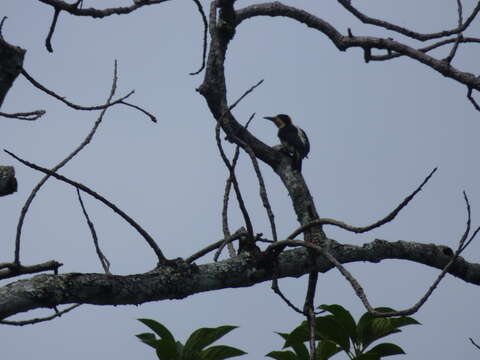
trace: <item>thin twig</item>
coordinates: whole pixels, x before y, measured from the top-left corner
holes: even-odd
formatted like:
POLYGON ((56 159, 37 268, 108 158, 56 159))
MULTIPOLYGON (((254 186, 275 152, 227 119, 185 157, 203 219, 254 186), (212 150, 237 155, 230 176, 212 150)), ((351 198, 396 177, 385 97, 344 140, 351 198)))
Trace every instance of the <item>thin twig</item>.
POLYGON ((480 346, 471 338, 469 338, 470 342, 478 349, 480 350, 480 346))
POLYGON ((202 59, 202 63, 200 67, 197 71, 190 73, 190 75, 196 75, 200 73, 205 67, 206 61, 207 45, 208 27, 208 23, 207 18, 202 5, 199 0, 193 0, 197 7, 202 19, 204 27, 203 36, 203 46, 202 59))
POLYGON ((473 99, 472 93, 473 89, 470 87, 468 87, 467 93, 467 97, 473 105, 476 110, 479 111, 480 111, 480 107, 474 98, 473 99))
POLYGON ((132 12, 144 6, 158 4, 168 1, 169 0, 134 0, 132 5, 125 7, 119 7, 102 9, 98 9, 90 7, 84 9, 78 5, 82 3, 82 1, 78 1, 75 3, 68 3, 64 1, 58 0, 38 0, 45 4, 50 5, 57 9, 57 8, 67 12, 72 15, 81 16, 86 16, 94 18, 102 18, 107 16, 127 14, 132 12))
MULTIPOLYGON (((228 223, 228 211, 229 195, 231 190, 232 182, 232 177, 228 176, 225 187, 223 204, 222 211, 222 227, 225 239, 227 239, 230 235, 228 223)), ((235 257, 236 253, 233 244, 230 242, 224 244, 220 247, 218 249, 214 257, 214 261, 217 261, 219 256, 225 245, 227 245, 230 257, 235 257)), ((240 147, 237 143, 232 161, 232 167, 235 169, 239 157, 240 151, 240 147)), ((247 129, 254 117, 256 113, 253 113, 243 128, 247 129)))
POLYGON ((430 34, 422 34, 385 21, 369 17, 362 13, 352 5, 351 0, 337 0, 344 8, 361 21, 366 24, 374 25, 380 27, 390 30, 420 41, 424 41, 448 36, 460 33, 466 30, 467 28, 476 17, 480 10, 480 0, 474 9, 463 25, 459 25, 457 28, 430 34))
POLYGON ((85 217, 90 230, 96 251, 98 257, 102 267, 103 267, 105 274, 111 274, 110 269, 110 262, 103 253, 99 245, 98 238, 94 225, 90 218, 88 214, 81 196, 81 194, 78 188, 76 188, 77 196, 83 213, 85 217))
POLYGON ((51 43, 51 40, 56 27, 56 26, 61 9, 58 7, 54 7, 54 13, 51 25, 47 36, 45 41, 45 45, 48 51, 52 54, 53 50, 51 43))
POLYGON ((191 263, 210 252, 218 248, 219 248, 226 243, 228 244, 236 240, 237 240, 246 234, 245 228, 242 227, 236 231, 233 235, 231 235, 227 238, 218 241, 198 251, 186 259, 186 263, 191 263))
POLYGON ((224 151, 221 143, 220 134, 220 123, 217 123, 215 130, 217 146, 219 150, 221 157, 229 171, 229 174, 232 179, 232 182, 237 199, 240 209, 244 219, 247 231, 250 237, 253 238, 253 227, 241 193, 238 182, 235 175, 235 171, 232 165, 228 159, 224 151))
POLYGON ((274 279, 274 281, 272 281, 272 285, 271 287, 274 292, 291 308, 296 312, 302 315, 304 315, 304 311, 303 311, 297 307, 283 294, 278 285, 278 283, 277 279, 274 279))
POLYGON ((80 306, 82 304, 75 304, 75 305, 68 307, 65 309, 61 311, 57 311, 52 315, 47 317, 30 319, 31 320, 15 321, 2 320, 1 319, 0 324, 16 326, 22 326, 36 324, 42 322, 48 321, 61 316, 66 313, 80 306))
POLYGON ((415 197, 417 193, 421 191, 423 187, 430 179, 437 170, 435 167, 430 173, 424 180, 417 189, 405 198, 393 211, 383 218, 372 224, 367 226, 362 227, 358 227, 352 226, 340 221, 334 219, 324 218, 319 218, 296 229, 293 233, 288 236, 288 239, 292 239, 299 234, 304 232, 313 226, 318 225, 331 225, 336 226, 348 231, 355 233, 362 233, 370 231, 383 225, 393 220, 404 207, 415 197))
POLYGON ((44 110, 35 110, 37 111, 27 112, 19 112, 10 114, 2 112, 0 112, 0 116, 8 118, 14 118, 20 120, 32 121, 36 120, 45 114, 47 112, 44 110))
MULTIPOLYGON (((106 107, 104 107, 89 133, 76 149, 50 170, 54 173, 65 165, 83 149, 90 143, 98 128, 103 119, 103 118, 116 91, 118 79, 117 66, 116 60, 114 63, 114 69, 111 89, 107 99, 106 107)), ((40 189, 50 176, 48 174, 42 178, 32 190, 30 194, 22 208, 17 225, 14 260, 16 264, 20 264, 20 245, 22 229, 25 217, 33 200, 40 189)))
MULTIPOLYGON (((448 44, 457 42, 462 43, 480 43, 480 39, 471 37, 465 37, 458 37, 447 39, 441 40, 423 48, 419 48, 416 50, 424 53, 428 53, 428 52, 441 47, 448 44)), ((370 60, 375 61, 384 61, 400 57, 405 56, 405 54, 397 53, 398 52, 393 52, 387 48, 387 55, 371 55, 370 60)))
POLYGON ((135 107, 130 104, 124 102, 124 100, 131 96, 134 92, 134 90, 131 91, 126 95, 116 100, 102 105, 90 106, 83 106, 75 104, 65 99, 65 97, 61 96, 50 90, 41 84, 36 80, 24 69, 22 69, 21 73, 32 85, 51 96, 62 102, 73 109, 85 111, 102 110, 120 103, 130 106, 135 107))
POLYGON ((233 104, 229 106, 229 108, 230 112, 234 108, 248 95, 264 82, 264 79, 262 79, 254 85, 252 86, 239 97, 233 104))
MULTIPOLYGON (((223 203, 222 212, 222 229, 224 234, 224 238, 227 239, 230 237, 230 233, 228 221, 228 209, 229 197, 232 185, 232 177, 230 174, 227 178, 225 186, 223 203)), ((226 244, 230 257, 235 257, 236 253, 235 249, 232 243, 225 240, 224 244, 220 246, 214 256, 214 261, 218 261, 217 260, 226 244)), ((237 144, 234 155, 232 159, 232 167, 235 169, 239 156, 239 147, 237 144)))
POLYGON ((56 261, 52 260, 39 264, 26 266, 13 263, 0 263, 0 279, 5 279, 15 277, 21 275, 27 274, 31 274, 48 271, 52 271, 56 274, 58 270, 63 264, 56 261))
POLYGON ((159 265, 165 265, 169 263, 169 260, 165 258, 165 257, 153 238, 132 218, 117 206, 99 194, 82 184, 74 181, 64 176, 58 174, 48 169, 29 162, 21 158, 7 150, 4 149, 5 152, 25 165, 29 167, 54 177, 59 180, 78 188, 87 193, 104 204, 115 212, 134 228, 146 241, 153 250, 159 261, 159 265))
POLYGON ((118 102, 119 103, 138 110, 139 111, 143 113, 148 117, 150 118, 152 122, 156 123, 157 121, 156 117, 153 114, 138 106, 127 102, 122 100, 118 102))
POLYGON ((0 22, 0 39, 4 40, 2 31, 3 30, 3 26, 5 22, 8 18, 7 16, 3 16, 0 22))
MULTIPOLYGON (((454 44, 449 54, 444 60, 446 62, 450 64, 456 54, 460 41, 462 37, 462 32, 459 32, 457 36, 454 44)), ((458 25, 459 29, 462 25, 463 19, 463 13, 462 15, 463 9, 461 1, 462 0, 457 0, 458 18, 458 25)))

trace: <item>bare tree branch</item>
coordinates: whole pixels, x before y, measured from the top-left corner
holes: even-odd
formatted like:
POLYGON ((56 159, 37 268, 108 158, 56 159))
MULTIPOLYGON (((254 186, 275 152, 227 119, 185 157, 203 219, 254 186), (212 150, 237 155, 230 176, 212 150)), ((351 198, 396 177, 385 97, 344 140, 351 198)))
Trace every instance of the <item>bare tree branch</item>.
POLYGON ((106 274, 111 274, 110 270, 110 262, 103 253, 99 245, 97 234, 94 225, 89 216, 87 212, 81 196, 81 194, 78 188, 76 188, 77 196, 83 213, 85 217, 91 233, 95 248, 98 257, 100 262, 103 269, 106 274))
POLYGON ((41 84, 36 80, 24 69, 22 69, 21 73, 32 85, 51 96, 57 99, 73 109, 78 110, 90 111, 97 110, 102 110, 120 103, 124 100, 131 96, 134 92, 134 90, 131 91, 126 95, 114 101, 102 105, 90 106, 83 106, 75 104, 65 99, 65 97, 61 96, 50 90, 41 84))
POLYGON ((53 52, 53 48, 51 42, 52 37, 55 30, 59 15, 60 15, 61 9, 58 7, 54 7, 54 13, 50 27, 48 34, 45 41, 45 45, 47 50, 51 53, 53 52))
POLYGON ((37 111, 27 112, 19 112, 10 114, 2 112, 0 112, 0 116, 8 118, 12 118, 22 120, 32 121, 36 120, 45 114, 47 112, 44 110, 35 110, 37 111))
POLYGON ((31 320, 15 321, 2 320, 1 319, 0 324, 16 326, 22 326, 36 324, 42 322, 48 321, 62 316, 64 314, 80 306, 82 304, 76 304, 69 307, 68 307, 61 311, 56 312, 52 315, 47 317, 30 319, 31 320))
MULTIPOLYGON (((64 159, 51 169, 52 172, 55 172, 63 167, 90 143, 98 128, 109 106, 110 102, 115 94, 117 87, 118 76, 117 71, 117 63, 115 60, 114 65, 114 69, 111 89, 107 99, 107 104, 102 110, 92 128, 83 141, 64 159)), ((47 173, 32 190, 21 210, 17 226, 15 246, 14 261, 16 264, 20 264, 20 247, 21 237, 24 220, 32 202, 36 196, 36 195, 45 182, 49 179, 49 175, 47 173)))
POLYGON ((470 342, 479 350, 480 350, 480 346, 471 338, 469 338, 470 342))
POLYGON ((363 23, 373 25, 390 30, 420 41, 424 41, 448 36, 461 33, 466 30, 471 23, 475 18, 480 10, 480 1, 479 1, 469 17, 464 24, 459 23, 458 27, 454 29, 442 31, 436 33, 426 34, 422 34, 397 25, 381 20, 369 17, 365 15, 358 10, 351 4, 351 0, 337 0, 345 9, 351 13, 363 23))
POLYGON ((393 211, 383 218, 372 224, 367 226, 362 227, 358 227, 352 226, 340 221, 334 219, 324 218, 320 218, 315 220, 296 229, 293 233, 288 236, 288 239, 292 239, 312 226, 319 225, 333 225, 354 233, 362 233, 370 231, 383 225, 393 220, 403 208, 407 206, 410 201, 415 197, 417 193, 421 191, 423 187, 430 179, 437 170, 435 167, 430 173, 424 180, 417 189, 405 198, 393 211))
POLYGON ((240 209, 244 219, 246 228, 248 233, 251 238, 253 238, 253 227, 247 210, 240 190, 238 182, 235 175, 235 171, 232 165, 228 159, 224 151, 221 143, 220 134, 220 123, 217 123, 215 130, 217 146, 219 150, 221 157, 229 171, 229 175, 232 180, 232 182, 237 199, 240 209))
MULTIPOLYGON (((229 244, 234 241, 239 239, 243 236, 247 235, 245 228, 241 227, 232 235, 229 235, 229 237, 218 241, 198 251, 192 255, 188 257, 185 261, 188 263, 192 263, 196 260, 200 258, 210 252, 218 248, 218 249, 222 247, 225 243, 229 244)), ((213 260, 216 261, 216 259, 213 260)))
POLYGON ((157 257, 160 265, 168 265, 172 262, 165 257, 153 238, 134 220, 114 204, 99 194, 84 185, 69 179, 50 170, 29 162, 4 149, 5 152, 25 165, 29 167, 44 173, 73 186, 87 193, 104 204, 115 212, 134 228, 146 241, 153 250, 157 257))
POLYGON ((54 271, 54 273, 58 273, 58 268, 62 266, 63 264, 53 260, 47 262, 39 264, 27 266, 22 265, 18 265, 14 263, 0 263, 0 279, 5 279, 27 274, 32 274, 47 271, 54 271))
MULTIPOLYGON (((366 50, 375 48, 400 53, 426 65, 443 75, 465 85, 469 86, 480 91, 480 80, 473 74, 461 71, 457 69, 441 59, 437 59, 407 45, 388 38, 382 38, 366 36, 344 36, 339 31, 326 21, 311 14, 301 9, 285 5, 279 2, 252 5, 236 11, 236 23, 237 25, 247 19, 258 16, 288 17, 319 31, 326 35, 340 51, 345 51, 350 48, 360 48, 366 50)), ((480 1, 475 10, 475 16, 480 8, 480 1)))
MULTIPOLYGON (((25 311, 54 305, 81 303, 109 305, 138 304, 150 301, 181 299, 194 294, 230 288, 248 287, 272 279, 271 263, 256 262, 254 257, 249 257, 249 261, 245 261, 245 256, 239 256, 216 263, 171 267, 161 267, 145 274, 135 274, 126 276, 98 274, 82 274, 76 273, 56 275, 41 274, 29 279, 18 280, 0 288, 0 319, 25 311), (105 298, 105 289, 117 289, 109 293, 105 298)), ((376 240, 361 246, 343 244, 329 240, 333 243, 328 252, 340 263, 363 262, 377 263, 386 259, 402 259, 442 270, 453 257, 445 252, 446 247, 418 242, 376 240)), ((288 245, 279 241, 274 246, 294 246, 298 249, 283 251, 278 257, 278 278, 291 277, 298 277, 311 271, 312 265, 322 274, 336 267, 322 255, 318 255, 313 265, 309 255, 302 247, 314 246, 307 242, 290 240, 295 245, 288 245)), ((471 284, 480 285, 480 264, 470 263, 460 257, 450 266, 448 273, 471 284)))
MULTIPOLYGON (((426 53, 433 50, 441 47, 445 45, 458 42, 461 43, 480 43, 480 38, 466 37, 459 37, 441 40, 428 46, 420 48, 416 50, 426 53)), ((387 55, 371 55, 370 60, 373 61, 384 61, 404 56, 403 54, 397 53, 392 52, 387 50, 387 55)))
POLYGON ((202 57, 202 63, 200 67, 197 71, 190 73, 190 75, 196 75, 200 73, 205 67, 207 48, 208 23, 208 21, 202 5, 199 0, 193 0, 197 7, 202 19, 204 27, 203 34, 203 45, 202 50, 203 48, 202 57))
POLYGON ((144 6, 151 5, 160 4, 169 0, 135 0, 133 5, 126 7, 121 7, 101 9, 89 8, 84 9, 78 6, 79 2, 72 4, 59 0, 37 0, 42 3, 53 6, 55 9, 59 9, 67 12, 72 15, 81 16, 86 16, 96 18, 101 18, 112 15, 118 15, 127 14, 132 12, 144 6))

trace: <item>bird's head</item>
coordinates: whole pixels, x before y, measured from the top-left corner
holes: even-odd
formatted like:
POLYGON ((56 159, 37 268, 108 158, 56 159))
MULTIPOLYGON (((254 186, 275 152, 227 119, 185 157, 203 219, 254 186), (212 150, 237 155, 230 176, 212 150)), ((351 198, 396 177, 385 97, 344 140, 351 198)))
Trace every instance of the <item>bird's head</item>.
POLYGON ((272 121, 278 128, 282 128, 285 126, 292 124, 292 120, 291 119, 288 115, 282 114, 278 114, 278 115, 271 117, 265 117, 263 118, 272 121))

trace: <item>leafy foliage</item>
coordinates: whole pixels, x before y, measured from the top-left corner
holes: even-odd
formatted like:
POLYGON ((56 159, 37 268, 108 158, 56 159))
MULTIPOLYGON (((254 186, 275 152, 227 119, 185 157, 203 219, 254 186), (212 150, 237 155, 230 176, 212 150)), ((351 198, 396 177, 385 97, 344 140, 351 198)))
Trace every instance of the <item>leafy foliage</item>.
POLYGON ((192 333, 184 344, 176 340, 169 330, 163 324, 151 319, 137 319, 154 331, 154 333, 142 333, 136 335, 142 342, 155 349, 157 355, 160 360, 220 360, 247 354, 238 348, 222 345, 207 347, 237 327, 235 326, 222 326, 215 328, 199 328, 192 333))
MULTIPOLYGON (((341 351, 345 352, 351 360, 378 360, 387 356, 405 354, 402 348, 392 343, 381 343, 367 349, 373 342, 392 334, 401 332, 400 327, 420 323, 411 317, 379 318, 367 313, 363 314, 357 324, 349 312, 340 305, 321 305, 320 308, 330 313, 316 318, 316 328, 315 339, 319 341, 315 352, 317 360, 326 360, 341 351)), ((266 356, 278 360, 309 360, 309 352, 304 343, 309 340, 308 323, 304 321, 290 333, 278 333, 285 341, 283 349, 290 347, 294 350, 276 351, 270 352, 266 356)), ((391 308, 377 308, 376 310, 382 312, 393 312, 391 308)))

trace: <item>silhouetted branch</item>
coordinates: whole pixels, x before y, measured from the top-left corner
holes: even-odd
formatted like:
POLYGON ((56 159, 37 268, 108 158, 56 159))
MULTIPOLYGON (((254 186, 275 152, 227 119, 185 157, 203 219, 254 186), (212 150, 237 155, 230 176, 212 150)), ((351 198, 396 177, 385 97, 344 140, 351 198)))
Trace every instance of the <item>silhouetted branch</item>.
POLYGON ((298 234, 302 233, 311 227, 317 225, 331 225, 336 226, 348 231, 355 233, 362 233, 370 231, 383 225, 393 220, 403 208, 407 206, 410 201, 415 197, 417 193, 421 191, 423 187, 430 179, 437 170, 435 167, 430 173, 424 180, 417 189, 405 198, 393 211, 383 218, 372 224, 367 226, 362 227, 358 227, 352 226, 340 221, 334 219, 324 218, 320 218, 302 226, 295 230, 292 234, 288 236, 288 239, 294 239, 298 234))
POLYGON ((80 306, 82 304, 75 304, 75 305, 68 307, 65 309, 61 311, 56 312, 52 315, 47 317, 30 319, 31 320, 15 321, 2 320, 1 319, 0 324, 16 326, 22 326, 36 324, 42 322, 48 321, 62 316, 64 314, 80 306))
POLYGON ((247 235, 245 228, 242 227, 236 231, 233 235, 231 235, 227 238, 225 238, 214 243, 198 251, 192 255, 188 257, 185 261, 188 263, 191 263, 212 251, 222 246, 226 243, 229 244, 234 241, 239 239, 243 236, 247 235))
POLYGON ((101 18, 112 15, 118 15, 127 14, 132 12, 144 6, 149 5, 160 4, 169 0, 135 0, 133 5, 126 7, 121 7, 101 9, 89 8, 84 9, 79 6, 79 2, 72 4, 59 0, 38 0, 41 2, 52 6, 56 9, 62 10, 67 12, 73 15, 80 16, 84 16, 96 18, 101 18))
POLYGON ((104 204, 115 212, 134 228, 146 241, 153 250, 159 261, 159 265, 166 265, 171 263, 165 257, 153 238, 133 219, 117 206, 99 194, 82 184, 69 179, 50 170, 29 162, 4 149, 5 152, 28 167, 37 170, 53 177, 59 180, 69 184, 87 193, 104 204))
POLYGON ((48 51, 52 54, 53 50, 51 43, 51 40, 56 27, 56 26, 61 9, 58 7, 54 7, 54 13, 48 34, 45 41, 45 45, 48 51))
POLYGON ((197 71, 190 73, 190 75, 196 75, 200 73, 205 67, 206 58, 207 46, 208 23, 208 21, 202 5, 201 4, 199 0, 193 0, 197 7, 202 19, 204 27, 203 34, 202 59, 202 63, 200 67, 197 71))
POLYGON ((232 182, 237 199, 240 209, 244 219, 247 231, 250 237, 253 238, 253 227, 247 210, 240 190, 238 182, 235 175, 235 171, 232 165, 228 159, 224 151, 221 143, 220 134, 220 123, 217 123, 215 130, 217 146, 219 150, 221 157, 229 171, 229 175, 232 180, 232 182))
MULTIPOLYGON (((424 64, 445 76, 465 85, 472 87, 477 90, 480 90, 480 80, 473 74, 461 71, 441 59, 437 59, 427 54, 400 42, 394 40, 390 38, 383 38, 367 36, 345 36, 329 23, 304 10, 285 5, 279 2, 251 5, 236 11, 236 23, 237 25, 247 19, 258 16, 287 17, 295 20, 321 32, 327 36, 340 51, 345 51, 350 48, 373 49, 381 49, 402 54, 424 64)), ((465 23, 461 29, 457 29, 453 33, 457 33, 463 31, 465 26, 471 22, 480 9, 480 2, 479 2, 470 18, 465 23)), ((448 32, 441 35, 445 36, 449 34, 448 32)), ((432 38, 438 37, 436 33, 432 38)))
POLYGON ((5 279, 27 274, 32 274, 47 271, 53 271, 56 273, 58 272, 58 268, 62 266, 63 264, 53 260, 47 262, 39 264, 27 266, 15 264, 16 263, 0 263, 0 279, 5 279))
MULTIPOLYGON (((478 38, 460 36, 458 37, 441 40, 428 46, 422 48, 416 49, 421 52, 426 53, 430 51, 441 47, 445 45, 458 42, 461 43, 480 43, 480 39, 478 38)), ((387 49, 388 54, 384 55, 371 55, 370 60, 373 61, 384 61, 404 56, 406 55, 399 53, 395 53, 387 49)))
POLYGON ((471 338, 469 338, 470 342, 479 350, 480 350, 480 346, 471 338))
POLYGON ((476 229, 467 242, 466 241, 470 233, 471 215, 469 201, 464 191, 464 198, 466 202, 467 212, 467 220, 466 229, 460 240, 456 251, 429 288, 416 304, 411 307, 404 310, 391 312, 378 312, 370 304, 363 288, 350 272, 325 248, 311 243, 295 240, 285 240, 274 243, 267 248, 266 252, 271 251, 277 247, 284 247, 285 245, 294 246, 302 246, 308 249, 313 250, 322 255, 334 265, 350 284, 357 295, 369 313, 379 317, 404 316, 411 315, 418 311, 425 303, 449 270, 451 266, 458 258, 461 253, 471 242, 480 230, 480 226, 476 229))
POLYGON ((94 225, 89 216, 87 212, 81 196, 81 194, 78 188, 76 188, 77 195, 83 213, 85 217, 90 230, 96 251, 97 255, 102 266, 106 274, 111 274, 109 268, 110 270, 110 262, 103 253, 100 248, 96 231, 94 225))
MULTIPOLYGON (((117 87, 118 78, 117 73, 117 63, 115 60, 114 65, 114 69, 111 89, 107 98, 107 102, 89 133, 75 150, 50 170, 54 173, 65 165, 83 149, 90 143, 107 110, 109 107, 110 102, 115 94, 117 87)), ((14 258, 15 263, 20 264, 20 246, 22 229, 25 217, 36 195, 45 182, 48 180, 49 176, 48 174, 42 178, 32 190, 21 210, 17 226, 14 258)))
POLYGON ((459 24, 457 28, 449 30, 441 31, 436 33, 426 34, 419 33, 403 27, 381 20, 369 17, 362 13, 353 6, 351 0, 337 0, 345 9, 351 13, 363 23, 373 25, 390 30, 420 41, 424 41, 448 36, 460 33, 466 30, 467 28, 475 18, 480 10, 480 3, 479 1, 471 14, 464 24, 459 24))
POLYGON ((36 120, 45 114, 47 112, 44 110, 35 110, 37 111, 27 112, 21 112, 9 114, 8 113, 0 112, 0 116, 8 118, 15 118, 13 119, 32 121, 36 120))

